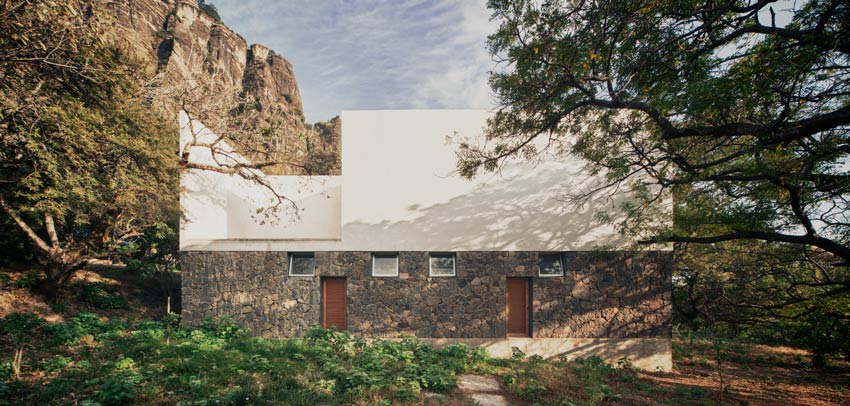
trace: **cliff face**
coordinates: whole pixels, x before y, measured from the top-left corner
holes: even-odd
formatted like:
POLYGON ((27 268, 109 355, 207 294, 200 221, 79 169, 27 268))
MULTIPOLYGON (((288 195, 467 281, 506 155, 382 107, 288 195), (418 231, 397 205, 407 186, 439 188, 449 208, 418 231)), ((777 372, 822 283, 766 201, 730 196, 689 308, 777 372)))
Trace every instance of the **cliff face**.
POLYGON ((151 78, 145 78, 161 90, 153 93, 158 101, 174 110, 187 106, 192 114, 220 134, 226 134, 228 141, 241 153, 255 162, 287 162, 263 168, 265 173, 282 175, 311 174, 339 174, 339 149, 340 141, 338 119, 314 125, 306 125, 300 94, 291 63, 265 46, 258 44, 248 45, 245 39, 200 10, 194 1, 178 0, 100 0, 94 9, 94 13, 103 13, 104 20, 111 21, 110 38, 133 55, 151 67, 151 78))

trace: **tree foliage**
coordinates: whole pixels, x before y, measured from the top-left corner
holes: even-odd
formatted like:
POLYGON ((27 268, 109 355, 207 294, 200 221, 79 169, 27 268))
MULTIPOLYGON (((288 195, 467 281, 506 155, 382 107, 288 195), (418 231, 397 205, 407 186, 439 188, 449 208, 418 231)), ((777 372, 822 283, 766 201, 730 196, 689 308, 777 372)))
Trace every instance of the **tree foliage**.
POLYGON ((800 245, 788 245, 759 241, 744 241, 738 240, 709 245, 699 244, 681 244, 676 248, 677 271, 674 281, 673 301, 677 320, 696 331, 709 331, 714 334, 751 338, 764 342, 788 344, 812 350, 814 364, 823 364, 829 354, 850 355, 850 276, 839 268, 830 265, 830 256, 800 245))
POLYGON ((604 174, 610 184, 638 192, 621 227, 642 232, 643 240, 704 243, 749 239, 809 246, 832 255, 843 266, 850 266, 850 132, 850 5, 845 1, 812 1, 784 11, 772 0, 698 1, 575 1, 492 0, 488 3, 501 27, 489 39, 490 51, 505 68, 491 75, 491 85, 500 100, 500 107, 488 123, 486 145, 462 145, 459 172, 472 177, 480 170, 494 170, 511 157, 537 154, 542 137, 547 150, 574 154, 588 161, 592 170, 604 174), (658 214, 647 209, 663 192, 675 195, 674 228, 662 230, 641 227, 658 214), (776 16, 793 15, 786 25, 776 16))
POLYGON ((208 15, 215 20, 220 22, 221 18, 219 14, 216 6, 210 3, 208 3, 204 0, 197 0, 197 4, 199 8, 203 13, 208 15))
POLYGON ((104 42, 99 21, 93 17, 88 2, 25 1, 0 3, 0 174, 0 206, 36 249, 45 264, 48 288, 55 291, 78 269, 94 258, 104 257, 121 244, 143 237, 145 228, 165 225, 175 228, 177 219, 178 172, 175 135, 177 131, 172 117, 163 117, 143 104, 139 78, 146 73, 121 50, 104 42))

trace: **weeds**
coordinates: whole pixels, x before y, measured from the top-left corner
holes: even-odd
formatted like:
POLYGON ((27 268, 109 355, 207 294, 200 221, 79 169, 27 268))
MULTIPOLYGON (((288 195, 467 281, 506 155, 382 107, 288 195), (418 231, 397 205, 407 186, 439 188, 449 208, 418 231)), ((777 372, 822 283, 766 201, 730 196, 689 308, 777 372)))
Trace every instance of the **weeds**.
POLYGON ((452 345, 437 349, 419 342, 414 336, 398 340, 377 340, 367 345, 365 339, 334 330, 312 330, 303 339, 271 340, 249 336, 247 331, 232 321, 207 321, 195 329, 180 328, 171 317, 159 322, 146 320, 130 323, 120 320, 104 320, 92 314, 82 313, 64 323, 46 324, 36 316, 32 316, 36 323, 17 323, 15 318, 3 321, 3 331, 10 331, 17 326, 40 328, 43 332, 37 344, 46 357, 34 367, 33 380, 17 381, 12 366, 0 368, 0 405, 7 399, 16 399, 33 404, 61 404, 102 405, 164 403, 169 404, 284 404, 301 405, 324 404, 395 404, 420 403, 421 391, 446 393, 454 388, 457 373, 492 369, 485 351, 462 345, 452 345))
MULTIPOLYGON (((450 405, 458 374, 497 375, 508 397, 519 403, 549 405, 598 405, 616 403, 617 395, 663 397, 675 405, 696 404, 717 394, 715 388, 655 386, 638 372, 630 358, 620 358, 612 365, 597 357, 549 360, 514 349, 508 359, 491 359, 485 350, 456 344, 437 349, 409 336, 398 339, 370 341, 335 330, 311 330, 302 338, 277 340, 254 337, 233 321, 206 321, 196 328, 181 328, 178 315, 171 314, 159 321, 106 319, 90 313, 81 313, 63 323, 48 324, 34 315, 12 315, 2 321, 0 328, 7 336, 0 340, 2 350, 12 349, 17 336, 35 351, 28 350, 25 368, 15 367, 15 359, 25 360, 11 355, 0 361, 0 404, 45 404, 113 405, 122 404, 229 405, 274 404, 301 405, 328 404, 372 405, 433 404, 433 399, 446 399, 450 405), (444 398, 425 399, 425 392, 445 394, 444 398)), ((694 354, 718 354, 711 344, 694 341, 694 354)), ((742 351, 724 343, 720 355, 731 359, 742 351)), ((713 369, 717 360, 710 359, 713 369)))
POLYGON ((128 304, 123 298, 114 295, 108 292, 105 284, 99 282, 84 285, 80 290, 79 297, 80 301, 87 303, 97 309, 107 310, 118 309, 124 309, 128 308, 128 304))

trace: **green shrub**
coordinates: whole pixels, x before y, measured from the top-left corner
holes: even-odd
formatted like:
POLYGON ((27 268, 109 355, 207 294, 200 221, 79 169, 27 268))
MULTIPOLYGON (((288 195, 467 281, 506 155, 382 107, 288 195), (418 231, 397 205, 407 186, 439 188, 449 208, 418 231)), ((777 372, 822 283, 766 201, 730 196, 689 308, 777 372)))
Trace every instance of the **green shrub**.
POLYGON ((49 399, 55 399, 63 397, 75 389, 76 383, 72 380, 63 377, 59 377, 52 380, 42 389, 42 395, 49 399))
POLYGON ((519 387, 515 390, 515 394, 522 399, 528 401, 534 401, 540 399, 548 390, 545 386, 534 379, 528 379, 523 385, 519 387))
POLYGON ((79 295, 79 299, 84 302, 89 304, 95 308, 104 310, 121 309, 129 308, 127 302, 123 298, 111 294, 107 292, 105 284, 99 282, 97 283, 84 285, 80 291, 79 295))
POLYGON ((0 321, 0 332, 10 336, 17 341, 28 339, 38 328, 45 324, 45 320, 36 314, 32 313, 24 313, 12 312, 0 321))
POLYGON ((249 331, 243 327, 237 322, 231 319, 225 319, 215 320, 211 318, 207 318, 201 323, 200 330, 209 336, 227 340, 249 336, 249 331))
POLYGON ((197 4, 201 13, 202 13, 212 18, 216 21, 221 21, 221 18, 216 7, 212 3, 207 3, 203 0, 198 0, 197 4))
POLYGON ((139 375, 129 372, 123 371, 113 375, 109 376, 94 394, 93 399, 94 400, 105 406, 125 404, 133 400, 136 396, 134 388, 140 383, 141 379, 139 375))
MULTIPOLYGON (((49 357, 39 364, 41 383, 13 385, 16 381, 7 382, 5 389, 12 397, 23 396, 39 404, 69 403, 99 405, 162 403, 175 404, 301 404, 415 404, 423 391, 447 393, 456 386, 456 375, 472 368, 494 368, 498 360, 491 360, 484 350, 463 345, 450 345, 438 350, 410 336, 397 340, 375 340, 368 346, 365 339, 335 330, 313 330, 304 337, 280 341, 248 336, 247 331, 234 322, 207 320, 198 328, 180 328, 172 323, 171 345, 166 345, 166 327, 170 320, 130 323, 114 320, 103 320, 93 314, 82 313, 65 322, 45 325, 49 357), (83 339, 97 344, 76 347, 83 339)), ((544 387, 524 384, 520 393, 528 399, 546 391, 544 387)), ((537 362, 529 357, 526 365, 537 362)))
POLYGON ((0 364, 0 381, 6 381, 11 380, 14 375, 14 371, 12 363, 8 362, 0 364))
POLYGON ((522 351, 517 347, 512 347, 511 349, 512 353, 511 360, 514 361, 521 361, 525 359, 525 353, 522 351))
POLYGON ((454 372, 439 365, 430 365, 423 368, 420 378, 423 388, 432 391, 440 393, 448 392, 456 386, 456 377, 454 372))
POLYGON ((14 312, 7 315, 0 323, 0 330, 3 334, 11 336, 15 347, 14 357, 12 363, 13 374, 16 378, 20 375, 23 363, 24 348, 35 333, 41 326, 45 324, 45 320, 42 319, 37 315, 33 313, 22 313, 14 312))
POLYGON ((51 324, 45 326, 45 330, 53 339, 54 343, 71 346, 79 344, 81 337, 88 336, 100 340, 111 339, 126 334, 128 330, 129 326, 127 322, 117 319, 111 319, 107 321, 102 321, 96 314, 83 312, 77 315, 67 322, 51 324))
POLYGON ((398 377, 395 384, 397 388, 393 393, 393 397, 396 401, 409 403, 414 402, 418 399, 418 395, 421 391, 421 387, 418 381, 410 381, 402 377, 398 377))
POLYGON ((57 355, 44 361, 42 367, 43 370, 49 373, 55 373, 60 372, 66 368, 71 362, 71 359, 65 356, 57 355))
POLYGON ((695 386, 691 387, 692 386, 677 385, 675 388, 675 393, 678 397, 688 399, 701 399, 705 397, 705 391, 703 388, 695 386))

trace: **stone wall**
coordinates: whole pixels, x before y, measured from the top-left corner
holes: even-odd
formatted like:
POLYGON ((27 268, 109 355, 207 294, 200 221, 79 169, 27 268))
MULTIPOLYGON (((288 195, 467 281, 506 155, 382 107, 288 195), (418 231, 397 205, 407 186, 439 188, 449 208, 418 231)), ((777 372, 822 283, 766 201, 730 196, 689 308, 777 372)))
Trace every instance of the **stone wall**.
POLYGON ((584 337, 670 337, 672 252, 570 252, 565 254, 565 277, 536 277, 538 254, 534 252, 457 252, 455 277, 428 277, 428 252, 399 252, 399 276, 390 278, 371 277, 371 252, 316 252, 317 271, 314 277, 288 277, 287 252, 211 252, 191 251, 181 253, 183 280, 183 321, 188 324, 197 324, 206 317, 235 319, 259 334, 272 337, 299 336, 312 327, 321 325, 321 276, 343 276, 347 277, 348 313, 348 331, 359 335, 388 337, 406 333, 421 337, 472 338, 501 338, 505 336, 505 277, 530 277, 532 282, 533 338, 584 337))
POLYGON ((564 256, 565 276, 536 278, 534 282, 533 295, 534 320, 533 325, 534 337, 613 338, 670 337, 672 330, 672 252, 567 252, 564 256))

